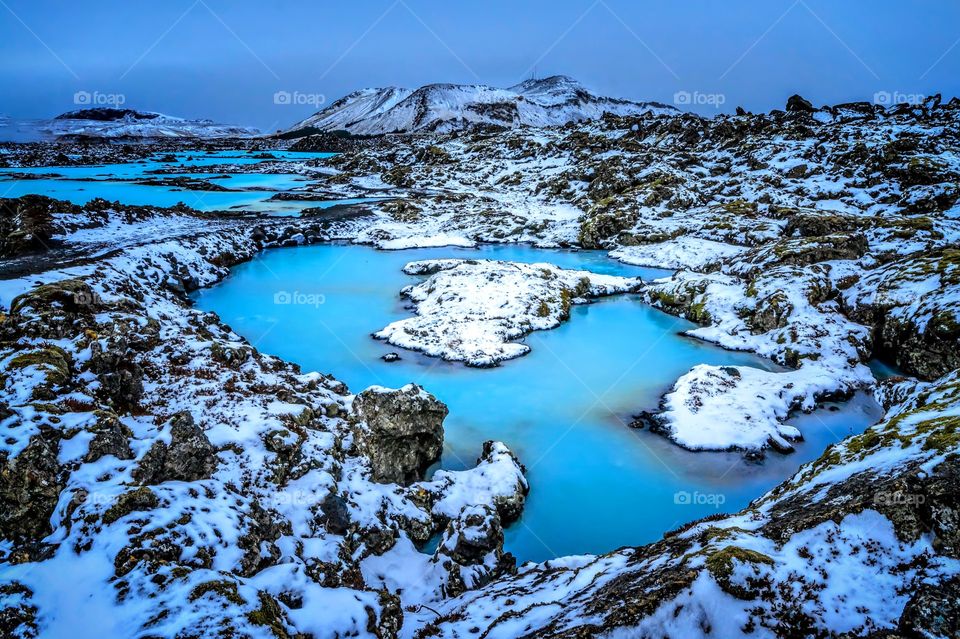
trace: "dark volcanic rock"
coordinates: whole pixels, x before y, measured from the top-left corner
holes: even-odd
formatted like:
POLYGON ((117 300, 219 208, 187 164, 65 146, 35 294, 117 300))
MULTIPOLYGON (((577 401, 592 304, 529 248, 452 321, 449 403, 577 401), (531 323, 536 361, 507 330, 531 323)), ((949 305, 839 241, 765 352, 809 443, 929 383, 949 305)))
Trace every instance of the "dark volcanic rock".
POLYGON ((898 631, 907 637, 960 637, 960 576, 938 584, 921 584, 906 606, 900 619, 898 631))
POLYGON ((813 237, 826 236, 841 233, 849 233, 859 230, 864 226, 864 222, 856 217, 835 213, 827 213, 797 210, 790 212, 783 234, 788 237, 798 236, 803 237, 813 237))
POLYGON ((64 470, 58 460, 60 435, 53 430, 33 437, 25 449, 11 459, 6 452, 0 453, 0 538, 23 542, 38 541, 51 532, 50 518, 58 502, 59 496, 65 484, 64 470))
POLYGON ((444 562, 449 572, 450 578, 446 586, 446 596, 457 596, 469 589, 481 587, 498 577, 515 572, 516 562, 512 554, 503 552, 504 535, 501 520, 496 510, 486 505, 467 506, 457 518, 449 523, 435 556, 435 560, 444 562), (469 585, 461 575, 461 569, 467 567, 483 567, 479 570, 472 570, 469 585))
POLYGON ((169 445, 161 441, 156 442, 147 452, 133 473, 134 478, 141 484, 146 485, 158 484, 170 480, 193 481, 210 477, 217 467, 216 452, 203 430, 195 424, 189 412, 181 412, 171 419, 171 441, 169 445))
POLYGON ((142 370, 123 340, 119 340, 117 345, 102 351, 99 342, 92 342, 91 347, 93 354, 90 361, 90 370, 96 374, 101 384, 96 394, 118 412, 130 412, 136 409, 143 392, 142 370))
POLYGON ((810 102, 798 94, 795 94, 789 98, 786 104, 786 110, 789 112, 812 112, 816 110, 810 102))
POLYGON ((926 380, 933 380, 960 366, 960 321, 951 311, 945 310, 936 313, 922 329, 911 321, 902 321, 893 317, 883 317, 875 336, 877 353, 896 363, 903 371, 926 380))
POLYGON ((355 426, 354 433, 358 450, 370 458, 373 478, 377 482, 407 484, 422 478, 427 467, 439 458, 443 442, 443 421, 449 411, 444 404, 418 386, 411 384, 398 390, 371 388, 357 395, 353 403, 353 409, 362 422, 355 426))
POLYGON ((13 299, 11 303, 9 320, 11 328, 21 335, 53 340, 71 337, 94 325, 93 315, 102 305, 99 297, 87 283, 78 279, 69 279, 58 282, 39 286, 13 299))
POLYGON ((98 423, 93 427, 94 436, 89 445, 88 451, 83 460, 87 463, 93 462, 106 455, 111 455, 123 460, 128 460, 134 457, 129 442, 132 433, 127 427, 123 425, 115 414, 108 412, 100 412, 98 416, 98 423))
POLYGON ((159 507, 159 500, 156 495, 148 487, 141 487, 120 495, 111 507, 104 513, 103 520, 105 523, 110 524, 133 512, 148 511, 159 507))
POLYGON ((342 497, 334 492, 329 492, 320 504, 321 520, 329 532, 342 535, 346 533, 351 523, 350 516, 346 503, 342 497))
POLYGON ((21 198, 0 200, 0 258, 10 258, 24 253, 47 250, 50 246, 55 232, 52 215, 57 201, 42 196, 30 195, 21 198))

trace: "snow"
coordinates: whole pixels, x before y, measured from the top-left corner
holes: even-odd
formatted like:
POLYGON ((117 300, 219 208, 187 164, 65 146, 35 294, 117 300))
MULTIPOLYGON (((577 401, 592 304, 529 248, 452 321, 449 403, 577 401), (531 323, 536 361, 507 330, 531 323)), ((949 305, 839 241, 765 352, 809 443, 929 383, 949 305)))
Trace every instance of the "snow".
POLYGON ((210 120, 193 120, 157 113, 148 113, 150 118, 125 117, 117 120, 90 120, 61 116, 55 119, 40 121, 36 126, 42 132, 56 137, 71 136, 81 136, 112 139, 131 138, 210 138, 249 137, 257 135, 259 131, 250 127, 218 124, 210 120))
POLYGON ((537 80, 528 80, 505 90, 482 85, 431 84, 415 90, 394 87, 362 89, 339 99, 326 108, 290 128, 288 132, 321 130, 326 131, 344 130, 356 135, 373 135, 401 132, 457 130, 469 125, 488 124, 540 127, 596 119, 606 112, 621 114, 664 113, 675 111, 670 106, 648 103, 641 103, 594 96, 572 79, 560 76, 537 80))
POLYGON ((557 268, 549 264, 529 264, 484 260, 431 260, 407 264, 405 271, 411 274, 434 273, 426 280, 401 292, 415 304, 417 315, 391 324, 376 333, 376 337, 397 346, 452 361, 462 361, 474 366, 488 366, 526 354, 530 347, 514 341, 531 331, 555 328, 567 316, 569 303, 583 303, 589 298, 637 290, 640 280, 557 268))
MULTIPOLYGON (((800 432, 794 427, 783 423, 794 406, 796 394, 803 393, 797 385, 805 382, 805 375, 799 372, 773 373, 743 366, 733 367, 722 367, 699 365, 678 380, 672 391, 664 397, 662 406, 665 434, 681 446, 694 450, 760 450, 772 444, 779 449, 792 450, 791 442, 801 438, 800 432)), ((829 387, 830 380, 823 385, 829 387)))
POLYGON ((471 248, 476 246, 476 242, 459 235, 442 233, 431 235, 406 237, 389 240, 385 240, 377 242, 377 247, 386 250, 398 250, 414 248, 426 248, 431 247, 454 246, 471 248))
POLYGON ((746 252, 747 248, 700 238, 683 236, 665 242, 646 245, 623 247, 610 252, 610 257, 631 265, 672 269, 679 269, 695 271, 703 271, 719 266, 723 260, 734 258, 746 252))

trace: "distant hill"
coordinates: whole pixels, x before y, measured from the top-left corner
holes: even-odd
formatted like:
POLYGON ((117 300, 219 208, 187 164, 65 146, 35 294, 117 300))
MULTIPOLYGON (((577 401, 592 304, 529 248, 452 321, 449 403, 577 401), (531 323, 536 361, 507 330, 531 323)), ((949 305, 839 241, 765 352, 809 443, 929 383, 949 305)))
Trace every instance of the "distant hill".
POLYGON ((673 107, 653 102, 639 102, 593 95, 574 79, 564 76, 553 76, 548 78, 528 80, 508 88, 496 88, 483 85, 432 84, 413 90, 395 87, 361 89, 339 99, 326 108, 288 129, 283 135, 288 138, 318 132, 345 131, 357 135, 378 135, 388 133, 445 132, 485 125, 509 127, 528 126, 550 126, 599 118, 605 112, 624 115, 648 112, 667 113, 677 112, 673 107))
POLYGON ((50 120, 39 120, 36 125, 39 131, 55 137, 86 137, 112 139, 190 138, 250 137, 259 133, 256 128, 219 124, 207 119, 193 120, 166 115, 161 113, 140 111, 125 108, 97 107, 63 113, 50 120))

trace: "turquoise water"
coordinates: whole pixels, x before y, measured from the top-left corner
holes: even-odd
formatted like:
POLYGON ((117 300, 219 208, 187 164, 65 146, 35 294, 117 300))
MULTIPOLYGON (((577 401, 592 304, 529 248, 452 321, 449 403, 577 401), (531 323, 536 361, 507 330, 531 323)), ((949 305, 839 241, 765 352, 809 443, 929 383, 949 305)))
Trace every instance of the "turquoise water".
POLYGON ((619 296, 573 308, 570 320, 555 330, 533 333, 526 338, 532 353, 492 369, 469 368, 398 349, 369 337, 371 333, 410 314, 397 292, 417 280, 400 271, 407 261, 440 257, 464 257, 550 263, 602 273, 659 277, 664 271, 631 267, 608 259, 604 253, 533 249, 527 246, 497 245, 471 249, 443 248, 389 252, 356 245, 323 245, 270 251, 251 262, 237 266, 222 284, 195 294, 197 307, 215 312, 257 348, 345 381, 354 393, 372 384, 396 387, 412 381, 422 385, 450 407, 441 467, 457 470, 473 466, 485 439, 504 440, 526 466, 531 488, 523 518, 507 530, 506 547, 521 561, 538 561, 562 555, 602 552, 656 540, 667 530, 707 515, 735 511, 793 473, 801 463, 816 458, 828 444, 862 430, 879 418, 879 407, 865 395, 793 420, 807 438, 792 455, 769 454, 763 462, 747 462, 737 453, 695 453, 683 450, 658 435, 627 428, 632 413, 653 408, 679 375, 698 363, 737 364, 774 368, 771 363, 748 354, 729 352, 677 334, 692 325, 641 303, 636 296, 619 296), (313 305, 277 305, 273 298, 278 292, 313 294, 324 303, 313 305), (402 361, 387 364, 379 358, 390 351, 400 352, 402 361))
POLYGON ((305 187, 311 182, 308 177, 295 173, 234 173, 226 177, 203 172, 204 167, 225 164, 250 166, 267 161, 304 161, 334 155, 329 153, 269 152, 275 159, 265 160, 257 157, 261 152, 216 151, 212 152, 181 152, 173 154, 175 162, 162 161, 169 154, 161 154, 141 162, 70 167, 35 167, 0 171, 0 197, 18 197, 29 194, 41 194, 79 204, 98 198, 134 205, 147 205, 167 207, 182 203, 201 211, 224 210, 266 213, 276 215, 296 215, 306 208, 328 208, 336 205, 360 203, 370 199, 332 199, 324 201, 270 201, 273 195, 305 187), (186 190, 175 187, 138 184, 132 180, 148 178, 170 178, 179 176, 205 179, 235 191, 212 191, 186 190), (180 172, 173 174, 152 174, 155 169, 174 167, 180 172), (18 173, 45 176, 33 179, 16 179, 18 173))

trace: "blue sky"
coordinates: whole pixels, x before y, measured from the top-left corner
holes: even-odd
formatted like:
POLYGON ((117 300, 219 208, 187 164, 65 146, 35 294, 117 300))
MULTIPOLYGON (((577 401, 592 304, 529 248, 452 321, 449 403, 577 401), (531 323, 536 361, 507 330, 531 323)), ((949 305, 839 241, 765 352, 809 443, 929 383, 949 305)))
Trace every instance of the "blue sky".
POLYGON ((223 0, 107 1, 0 0, 0 113, 18 117, 48 117, 74 108, 74 93, 86 92, 102 102, 124 100, 125 106, 275 129, 310 115, 322 95, 328 102, 360 86, 416 86, 432 82, 483 83, 508 87, 536 71, 537 75, 570 74, 595 91, 615 96, 673 102, 676 92, 687 92, 698 112, 732 111, 738 104, 756 112, 782 106, 791 93, 801 93, 817 104, 873 99, 876 93, 904 97, 941 91, 946 97, 960 94, 960 3, 955 0, 899 1, 770 0, 758 1, 497 0, 454 2, 419 0, 356 0, 347 3, 283 0, 249 2, 223 0), (294 104, 275 104, 277 90, 299 96, 294 104))

